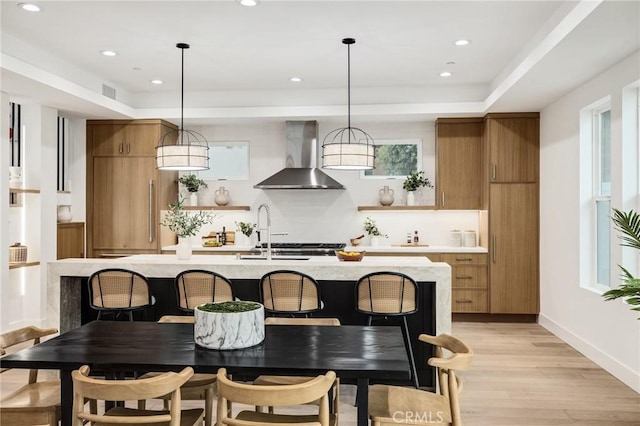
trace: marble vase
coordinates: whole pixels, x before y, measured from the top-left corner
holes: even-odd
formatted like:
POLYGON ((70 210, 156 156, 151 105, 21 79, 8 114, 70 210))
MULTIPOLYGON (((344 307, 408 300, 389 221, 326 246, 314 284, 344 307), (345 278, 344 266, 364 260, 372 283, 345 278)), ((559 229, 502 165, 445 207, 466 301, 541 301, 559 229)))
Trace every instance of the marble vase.
POLYGON ((264 306, 259 304, 259 308, 251 311, 227 313, 207 312, 199 310, 197 306, 194 312, 195 323, 194 328, 194 338, 196 345, 209 349, 229 350, 245 348, 257 345, 263 341, 265 337, 264 314, 264 306))
POLYGON ((191 241, 190 237, 178 237, 178 244, 176 248, 176 254, 179 260, 187 260, 191 258, 192 252, 192 248, 191 241))
POLYGON ((407 206, 412 206, 416 205, 415 191, 408 191, 407 194, 406 198, 406 202, 407 206))

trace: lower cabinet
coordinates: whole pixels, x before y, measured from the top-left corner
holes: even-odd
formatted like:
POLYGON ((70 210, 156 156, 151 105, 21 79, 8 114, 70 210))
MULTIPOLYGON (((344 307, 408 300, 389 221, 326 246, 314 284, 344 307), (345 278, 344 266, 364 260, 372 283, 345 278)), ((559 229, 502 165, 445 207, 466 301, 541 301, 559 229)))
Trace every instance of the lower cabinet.
POLYGON ((487 255, 480 253, 442 253, 442 261, 448 263, 452 269, 452 313, 488 313, 488 282, 487 255))
POLYGON ((84 235, 85 227, 83 222, 70 222, 66 223, 57 223, 57 259, 74 258, 85 258, 85 240, 84 235))

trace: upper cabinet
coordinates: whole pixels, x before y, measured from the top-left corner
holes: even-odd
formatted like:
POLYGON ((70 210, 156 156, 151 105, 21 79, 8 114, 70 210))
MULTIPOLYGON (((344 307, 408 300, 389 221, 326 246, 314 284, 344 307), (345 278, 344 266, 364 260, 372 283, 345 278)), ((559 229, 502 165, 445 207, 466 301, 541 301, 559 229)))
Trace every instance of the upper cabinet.
POLYGON ((441 118, 436 121, 436 166, 437 170, 436 187, 436 205, 438 209, 472 209, 476 210, 481 208, 482 178, 482 165, 481 161, 483 150, 482 146, 483 126, 483 118, 441 118))
POLYGON ((92 141, 93 149, 93 156, 104 156, 108 157, 121 156, 156 156, 156 146, 161 136, 170 131, 172 129, 168 125, 160 120, 140 120, 132 121, 120 120, 116 121, 102 120, 91 121, 91 126, 88 126, 87 131, 88 140, 92 141))
POLYGON ((491 183, 514 182, 537 182, 539 178, 539 113, 499 113, 497 114, 486 114, 485 119, 485 135, 488 170, 488 179, 491 183))

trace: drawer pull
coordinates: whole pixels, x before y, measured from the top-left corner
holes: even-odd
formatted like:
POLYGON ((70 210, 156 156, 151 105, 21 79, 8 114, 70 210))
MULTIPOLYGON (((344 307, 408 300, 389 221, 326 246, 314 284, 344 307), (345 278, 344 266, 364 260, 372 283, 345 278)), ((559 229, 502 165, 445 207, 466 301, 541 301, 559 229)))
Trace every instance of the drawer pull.
POLYGON ((473 303, 473 301, 469 299, 456 299, 456 302, 459 303, 473 303))
POLYGON ((460 258, 456 257, 455 260, 458 261, 471 261, 474 259, 470 258, 460 258))
POLYGON ((456 276, 456 279, 471 279, 474 277, 466 275, 464 276, 456 276))

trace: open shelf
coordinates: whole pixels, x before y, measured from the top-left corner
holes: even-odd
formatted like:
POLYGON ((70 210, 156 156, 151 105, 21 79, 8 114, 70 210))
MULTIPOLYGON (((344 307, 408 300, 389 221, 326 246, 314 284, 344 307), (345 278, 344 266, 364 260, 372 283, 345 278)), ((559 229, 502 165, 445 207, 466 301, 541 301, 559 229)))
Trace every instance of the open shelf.
POLYGON ((396 206, 390 205, 392 206, 358 206, 357 209, 359 211, 413 211, 432 210, 436 210, 438 206, 432 205, 434 206, 396 206))
POLYGON ((250 210, 250 206, 219 206, 215 205, 217 206, 184 206, 182 207, 186 210, 229 210, 244 211, 248 211, 250 210))
POLYGON ((40 265, 40 261, 32 261, 30 262, 9 263, 9 269, 16 269, 40 265))
POLYGON ((9 188, 9 207, 20 207, 23 205, 22 194, 39 194, 41 190, 37 189, 31 189, 13 188, 9 188))

